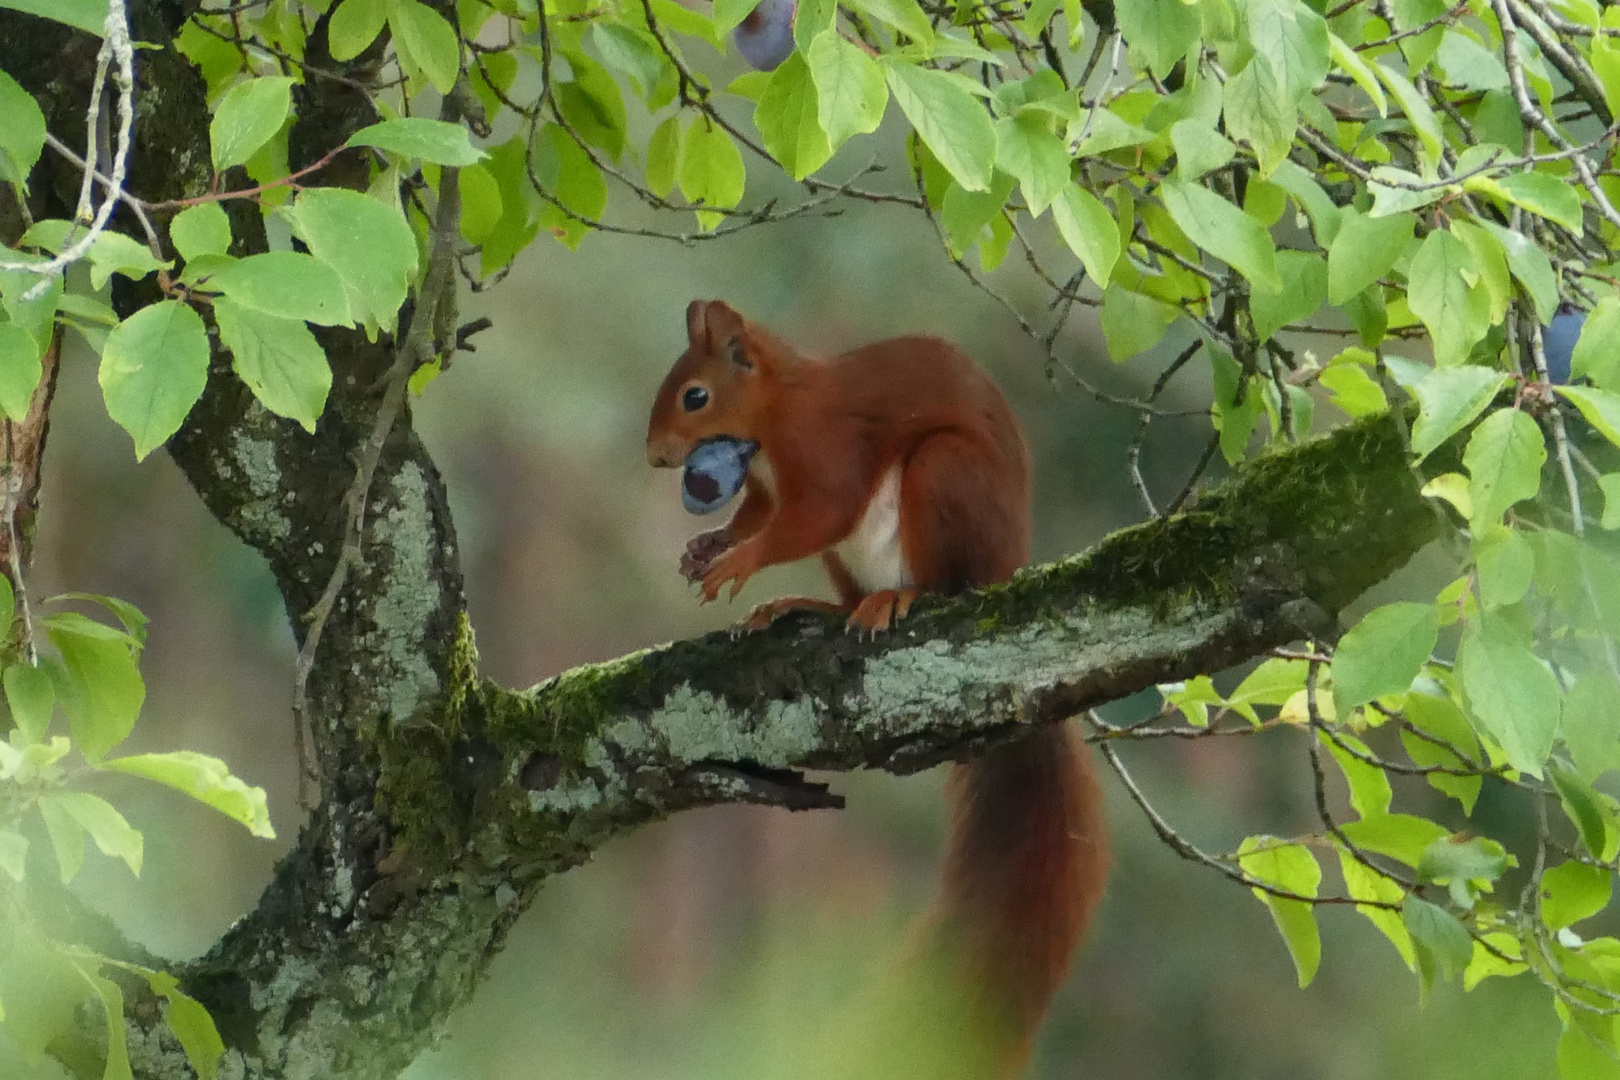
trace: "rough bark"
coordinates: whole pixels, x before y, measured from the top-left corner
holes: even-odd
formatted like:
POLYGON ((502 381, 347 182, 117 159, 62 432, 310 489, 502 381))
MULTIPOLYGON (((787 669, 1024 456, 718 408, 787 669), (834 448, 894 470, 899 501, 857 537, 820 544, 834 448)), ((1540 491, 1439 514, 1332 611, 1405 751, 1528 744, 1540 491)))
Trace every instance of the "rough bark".
MULTIPOLYGON (((613 835, 689 807, 737 801, 801 808, 837 805, 837 796, 802 777, 802 769, 920 769, 1151 685, 1234 664, 1268 647, 1331 628, 1336 610, 1397 567, 1435 533, 1434 511, 1418 494, 1395 423, 1376 419, 1249 465, 1187 513, 1117 533, 1090 551, 963 598, 922 602, 900 631, 867 642, 843 635, 833 621, 805 616, 748 638, 719 634, 567 672, 525 692, 480 679, 444 488, 406 413, 394 428, 371 489, 363 556, 326 628, 308 690, 324 800, 259 902, 205 957, 176 971, 212 1012, 228 1046, 223 1076, 358 1079, 396 1076, 472 991, 509 927, 546 876, 573 866, 613 835)), ((313 436, 264 411, 216 354, 207 390, 169 450, 211 512, 270 564, 297 637, 338 553, 356 451, 372 425, 394 343, 333 330, 322 336, 336 377, 329 407, 313 436)), ((169 48, 140 52, 142 106, 132 190, 153 201, 197 194, 207 182, 207 111, 197 74, 169 48)), ((0 65, 40 97, 53 131, 80 140, 91 46, 84 35, 12 12, 0 12, 0 65)), ((150 996, 131 985, 127 1020, 135 1075, 151 1079, 190 1075, 150 996)), ((303 114, 339 119, 294 133, 295 153, 311 159, 369 119, 330 82, 304 87, 303 114)), ((37 211, 57 213, 78 188, 72 171, 50 159, 36 178, 37 211)), ((146 40, 165 41, 183 9, 153 1, 133 6, 146 40)), ((242 252, 263 247, 252 211, 233 215, 242 252)), ((117 298, 126 311, 151 297, 131 289, 117 298)))

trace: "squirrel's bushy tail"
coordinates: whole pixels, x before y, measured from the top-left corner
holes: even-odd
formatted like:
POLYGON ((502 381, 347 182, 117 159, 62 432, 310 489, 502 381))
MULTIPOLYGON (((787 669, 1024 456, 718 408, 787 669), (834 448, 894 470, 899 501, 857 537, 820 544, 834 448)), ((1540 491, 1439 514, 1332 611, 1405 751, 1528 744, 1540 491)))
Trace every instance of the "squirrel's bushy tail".
POLYGON ((932 922, 949 969, 960 976, 969 1013, 992 1044, 995 1075, 1010 1077, 1021 1071, 1044 1013, 1065 976, 1073 954, 1102 895, 1110 863, 1101 793, 1088 751, 1070 723, 1051 724, 954 768, 948 787, 951 822, 942 886, 932 922))

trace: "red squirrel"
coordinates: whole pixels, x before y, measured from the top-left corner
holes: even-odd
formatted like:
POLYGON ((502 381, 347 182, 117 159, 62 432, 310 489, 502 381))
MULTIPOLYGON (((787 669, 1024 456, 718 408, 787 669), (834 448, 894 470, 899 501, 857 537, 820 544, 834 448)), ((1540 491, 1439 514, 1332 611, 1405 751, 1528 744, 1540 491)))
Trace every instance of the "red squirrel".
MULTIPOLYGON (((786 610, 847 611, 849 629, 873 634, 890 628, 921 592, 949 593, 1007 580, 1029 557, 1031 464, 1016 417, 995 383, 958 349, 937 337, 909 336, 880 341, 829 359, 810 359, 720 301, 694 301, 687 309, 688 346, 663 381, 652 408, 645 446, 654 467, 678 467, 702 441, 722 437, 756 442, 742 503, 725 527, 696 536, 688 546, 681 569, 709 602, 728 584, 733 597, 749 577, 766 566, 820 556, 839 602, 792 597, 757 606, 743 625, 758 629, 786 610)), ((926 932, 961 977, 963 995, 992 1042, 988 1075, 1012 1077, 1026 1064, 1035 1032, 1101 897, 1109 863, 1101 794, 1087 751, 1068 724, 1050 724, 955 767, 948 785, 951 824, 941 890, 926 932)))

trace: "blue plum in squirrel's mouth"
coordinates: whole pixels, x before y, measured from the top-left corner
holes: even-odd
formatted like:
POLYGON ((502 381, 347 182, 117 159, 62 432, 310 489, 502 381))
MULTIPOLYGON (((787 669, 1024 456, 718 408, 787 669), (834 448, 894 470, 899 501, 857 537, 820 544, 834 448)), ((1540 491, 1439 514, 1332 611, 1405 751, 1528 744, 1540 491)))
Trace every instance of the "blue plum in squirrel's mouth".
POLYGON ((758 448, 757 442, 722 436, 706 440, 693 449, 685 461, 682 486, 683 505, 692 514, 708 514, 726 505, 743 486, 751 459, 758 448))

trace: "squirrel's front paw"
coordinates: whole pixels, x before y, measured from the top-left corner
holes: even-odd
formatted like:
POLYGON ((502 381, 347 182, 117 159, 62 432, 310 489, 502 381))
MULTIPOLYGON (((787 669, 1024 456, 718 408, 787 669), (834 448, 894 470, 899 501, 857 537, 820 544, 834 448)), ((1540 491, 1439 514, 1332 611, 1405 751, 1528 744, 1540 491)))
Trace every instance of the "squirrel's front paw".
POLYGON ((689 541, 680 561, 680 572, 687 581, 695 583, 702 580, 718 558, 733 547, 734 543, 727 530, 722 528, 698 534, 689 541))

